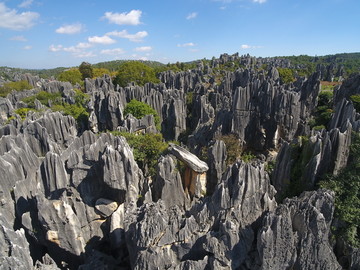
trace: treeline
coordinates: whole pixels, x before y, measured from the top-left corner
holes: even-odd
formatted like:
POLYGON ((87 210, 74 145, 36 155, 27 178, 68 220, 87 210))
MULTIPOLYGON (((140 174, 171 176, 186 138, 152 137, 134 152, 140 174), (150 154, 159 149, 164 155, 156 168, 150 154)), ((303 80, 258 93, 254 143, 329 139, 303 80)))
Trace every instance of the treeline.
POLYGON ((275 58, 289 59, 293 68, 302 70, 308 74, 313 73, 316 69, 317 65, 322 64, 326 66, 333 64, 338 65, 342 65, 348 77, 351 73, 360 72, 360 53, 343 53, 339 54, 320 56, 310 56, 306 55, 294 56, 289 56, 277 57, 275 58))

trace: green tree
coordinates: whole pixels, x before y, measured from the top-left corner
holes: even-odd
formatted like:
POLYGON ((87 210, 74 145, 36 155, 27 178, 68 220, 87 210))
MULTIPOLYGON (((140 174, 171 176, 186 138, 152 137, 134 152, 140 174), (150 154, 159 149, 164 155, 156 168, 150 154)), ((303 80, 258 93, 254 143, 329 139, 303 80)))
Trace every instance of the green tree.
POLYGON ((158 130, 160 129, 160 119, 158 114, 152 107, 145 103, 132 99, 126 106, 124 110, 124 114, 125 116, 129 114, 131 114, 138 119, 140 119, 145 116, 148 115, 153 115, 154 117, 155 124, 158 130))
POLYGON ((162 134, 139 134, 123 132, 113 131, 112 134, 125 137, 130 146, 133 148, 134 158, 138 165, 142 169, 146 176, 156 176, 156 166, 160 157, 169 146, 163 139, 162 134))
POLYGON ((74 85, 77 84, 83 84, 82 75, 79 70, 80 69, 74 68, 71 69, 67 70, 60 73, 57 78, 59 81, 68 82, 69 82, 74 85))
POLYGON ((279 75, 281 80, 281 82, 285 84, 290 83, 295 81, 294 75, 292 70, 288 68, 278 68, 279 75))
POLYGON ((82 76, 82 80, 85 80, 87 78, 92 78, 93 76, 93 69, 91 64, 87 62, 82 62, 80 66, 79 65, 79 70, 82 76))
POLYGON ((95 78, 93 79, 100 77, 101 77, 106 74, 110 75, 111 73, 108 69, 104 68, 93 68, 93 74, 92 78, 95 78))
POLYGON ((156 76, 155 71, 155 69, 148 66, 141 62, 137 61, 130 61, 122 64, 120 66, 116 76, 114 80, 114 83, 119 85, 123 87, 127 86, 128 83, 134 82, 138 85, 142 86, 146 83, 150 82, 157 83, 159 82, 159 80, 156 76))

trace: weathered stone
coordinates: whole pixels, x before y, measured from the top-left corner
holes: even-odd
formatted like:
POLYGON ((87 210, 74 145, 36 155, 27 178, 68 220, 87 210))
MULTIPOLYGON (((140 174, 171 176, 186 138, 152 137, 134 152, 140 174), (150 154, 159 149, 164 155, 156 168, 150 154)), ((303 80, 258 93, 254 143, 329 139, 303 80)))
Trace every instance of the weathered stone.
POLYGON ((43 183, 45 191, 45 196, 48 197, 50 196, 52 192, 58 191, 64 189, 70 185, 69 177, 65 169, 64 164, 59 155, 58 155, 49 151, 46 155, 44 160, 41 166, 41 171, 43 183))
POLYGON ((207 164, 199 159, 197 156, 191 153, 182 147, 173 144, 170 149, 170 153, 172 154, 182 161, 194 171, 198 173, 203 173, 207 171, 209 169, 207 164))
POLYGON ((5 218, 0 211, 0 269, 19 269, 23 270, 32 269, 33 263, 30 253, 29 248, 29 244, 26 239, 24 229, 14 230, 12 224, 9 224, 6 218, 5 218))
POLYGON ((259 231, 258 236, 257 247, 261 264, 260 269, 284 269, 288 268, 305 269, 341 269, 332 250, 328 240, 334 208, 334 198, 333 194, 323 190, 314 192, 303 193, 300 197, 285 201, 284 205, 281 205, 272 213, 267 214, 263 222, 263 228, 259 231), (316 252, 312 252, 315 248, 316 252))
POLYGON ((175 205, 182 207, 185 207, 188 203, 188 198, 185 194, 184 189, 179 171, 176 163, 171 156, 168 155, 160 158, 157 170, 157 175, 153 182, 152 195, 153 193, 153 199, 155 202, 161 199, 168 209, 175 205))
POLYGON ((104 218, 111 216, 116 210, 118 206, 118 204, 114 201, 102 198, 100 198, 96 201, 95 206, 96 210, 98 210, 101 216, 106 217, 104 218))

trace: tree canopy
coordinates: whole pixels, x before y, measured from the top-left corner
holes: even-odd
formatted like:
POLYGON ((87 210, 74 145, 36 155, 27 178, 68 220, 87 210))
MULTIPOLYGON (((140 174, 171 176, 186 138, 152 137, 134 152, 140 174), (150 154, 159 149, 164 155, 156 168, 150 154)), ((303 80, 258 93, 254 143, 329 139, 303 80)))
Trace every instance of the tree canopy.
POLYGON ((160 126, 160 119, 158 114, 152 107, 145 103, 132 99, 126 106, 124 110, 124 115, 132 114, 135 117, 139 119, 147 115, 153 115, 156 126, 158 130, 160 126))
POLYGON ((79 70, 82 76, 82 80, 85 80, 87 78, 92 78, 93 76, 93 69, 91 64, 87 62, 82 62, 80 66, 79 65, 79 70))
POLYGON ((155 70, 141 62, 137 61, 130 61, 122 64, 120 66, 116 76, 114 80, 114 83, 119 85, 123 87, 127 86, 128 83, 134 82, 138 85, 142 86, 146 83, 150 82, 157 83, 159 82, 159 80, 156 76, 155 70))
POLYGON ((77 84, 82 84, 83 80, 82 79, 82 75, 78 68, 72 68, 68 70, 66 70, 64 71, 59 74, 57 78, 60 81, 69 82, 74 85, 77 84))

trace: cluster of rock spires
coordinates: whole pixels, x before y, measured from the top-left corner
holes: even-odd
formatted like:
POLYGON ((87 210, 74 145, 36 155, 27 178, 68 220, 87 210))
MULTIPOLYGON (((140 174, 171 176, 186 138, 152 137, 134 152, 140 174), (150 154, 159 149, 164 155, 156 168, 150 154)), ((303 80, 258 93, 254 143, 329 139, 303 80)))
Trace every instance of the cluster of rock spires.
POLYGON ((72 103, 73 90, 71 84, 60 82, 47 82, 31 76, 25 77, 35 89, 19 93, 15 92, 0 100, 0 253, 1 269, 241 269, 360 269, 359 249, 347 247, 348 253, 340 255, 335 252, 336 241, 331 238, 331 228, 334 216, 334 193, 328 190, 309 191, 280 203, 275 199, 283 195, 291 179, 291 168, 297 165, 292 158, 295 144, 301 147, 305 145, 300 136, 308 136, 306 151, 310 153, 300 177, 307 189, 312 190, 325 173, 336 173, 347 165, 352 130, 359 132, 359 118, 348 96, 360 93, 360 75, 349 78, 335 92, 335 112, 327 129, 316 131, 310 130, 308 122, 316 107, 322 74, 321 69, 308 78, 300 78, 294 83, 286 85, 280 83, 279 74, 276 67, 287 63, 274 63, 267 71, 254 69, 265 61, 248 56, 223 55, 208 66, 200 66, 195 70, 176 73, 170 71, 161 73, 161 84, 131 85, 124 88, 113 85, 110 77, 85 80, 85 91, 91 97, 87 108, 90 114, 88 130, 79 132, 76 121, 72 117, 49 111, 29 113, 24 121, 14 114, 14 109, 23 107, 22 97, 34 94, 40 89, 51 93, 61 92, 65 100, 72 103), (126 105, 132 98, 147 103, 157 111, 161 120, 161 132, 166 140, 177 140, 184 134, 189 134, 186 146, 170 145, 169 149, 158 161, 156 176, 151 179, 144 177, 125 138, 106 133, 107 130, 157 132, 152 115, 140 119, 122 115, 126 105), (220 136, 235 133, 243 148, 257 153, 257 159, 250 162, 239 160, 227 166, 227 148, 220 136), (239 60, 246 68, 226 72, 220 84, 215 81, 211 71, 219 65, 239 60), (276 160, 274 171, 270 176, 266 166, 272 160, 276 160), (199 159, 200 152, 206 146, 206 162, 199 159), (183 171, 179 169, 180 162, 186 167, 183 171))

